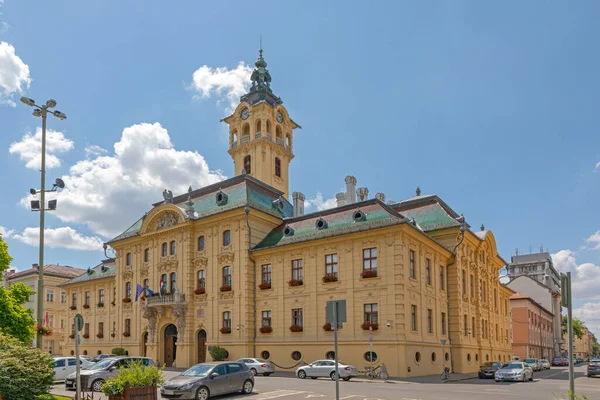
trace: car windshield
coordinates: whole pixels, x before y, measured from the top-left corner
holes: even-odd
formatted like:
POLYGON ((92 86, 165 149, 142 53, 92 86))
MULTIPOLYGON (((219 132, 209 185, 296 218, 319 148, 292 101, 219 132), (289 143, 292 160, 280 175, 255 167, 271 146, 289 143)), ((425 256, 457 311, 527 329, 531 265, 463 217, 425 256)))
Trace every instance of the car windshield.
POLYGON ((181 375, 184 376, 206 376, 210 370, 215 366, 213 365, 196 365, 183 372, 181 375))
POLYGON ((590 363, 595 364, 600 364, 600 359, 592 359, 590 362, 590 363))
POLYGON ((505 369, 522 369, 523 367, 524 366, 520 363, 510 363, 503 367, 505 369))
POLYGON ((106 369, 111 366, 114 362, 114 360, 106 359, 102 361, 101 361, 89 366, 90 367, 86 369, 93 370, 102 370, 106 369))
POLYGON ((482 363, 481 368, 491 368, 493 365, 493 363, 489 362, 487 362, 483 364, 482 363))
POLYGON ((525 359, 525 362, 528 363, 535 363, 536 361, 536 359, 525 359))

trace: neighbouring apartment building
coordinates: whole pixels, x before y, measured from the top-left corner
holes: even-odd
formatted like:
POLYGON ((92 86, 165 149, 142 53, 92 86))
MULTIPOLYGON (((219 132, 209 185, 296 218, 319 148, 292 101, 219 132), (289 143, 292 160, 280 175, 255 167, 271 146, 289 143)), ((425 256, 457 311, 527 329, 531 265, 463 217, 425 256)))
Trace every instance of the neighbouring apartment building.
MULTIPOLYGON (((64 343, 69 325, 66 292, 59 287, 60 284, 69 280, 82 274, 86 270, 53 264, 44 265, 44 292, 43 315, 48 315, 49 324, 54 330, 53 335, 43 339, 43 350, 57 355, 62 355, 64 343)), ((11 270, 4 272, 4 285, 7 287, 18 282, 24 283, 37 293, 38 291, 38 264, 33 264, 32 268, 22 271, 11 270)), ((34 319, 37 319, 37 294, 33 294, 24 306, 32 310, 34 319)), ((34 335, 33 344, 34 348, 37 344, 37 339, 34 335)))
POLYGON ((522 359, 529 358, 547 359, 551 360, 554 356, 553 329, 553 314, 531 298, 519 293, 515 293, 510 298, 510 305, 512 318, 513 336, 512 342, 513 356, 518 356, 522 359))
MULTIPOLYGON (((483 361, 510 361, 511 353, 509 297, 514 293, 499 283, 498 272, 507 264, 498 253, 493 233, 483 228, 474 231, 457 212, 436 195, 420 195, 399 202, 387 201, 381 192, 369 199, 368 188, 356 188, 356 177, 346 176, 346 192, 337 194, 337 207, 305 215, 303 194, 292 192, 293 204, 288 201, 294 130, 300 128, 271 89, 271 78, 261 52, 251 77, 252 86, 231 115, 222 120, 229 126, 229 152, 235 165, 235 177, 204 187, 175 195, 165 189, 162 200, 132 218, 133 225, 107 243, 116 251, 115 266, 100 265, 61 286, 68 292, 70 315, 81 312, 88 324, 82 350, 92 355, 122 346, 132 355, 147 355, 168 366, 185 367, 208 360, 210 346, 222 346, 228 351, 230 360, 245 357, 261 357, 285 368, 333 356, 333 333, 326 320, 326 301, 346 299, 348 320, 340 331, 340 358, 361 368, 370 362, 385 363, 392 376, 413 376, 439 374, 447 364, 458 373, 475 372, 483 361), (372 359, 369 349, 370 329, 373 337, 372 359), (144 289, 137 300, 137 285, 144 289)), ((75 348, 72 338, 67 345, 69 353, 75 348)))

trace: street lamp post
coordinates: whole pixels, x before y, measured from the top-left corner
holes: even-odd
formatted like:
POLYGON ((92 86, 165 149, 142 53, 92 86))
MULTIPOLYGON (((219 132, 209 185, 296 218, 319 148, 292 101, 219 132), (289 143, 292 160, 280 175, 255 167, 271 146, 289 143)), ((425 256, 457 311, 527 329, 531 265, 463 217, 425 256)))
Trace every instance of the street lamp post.
MULTIPOLYGON (((46 124, 47 114, 49 113, 61 120, 66 119, 66 115, 57 110, 50 110, 56 106, 56 101, 52 99, 48 100, 44 106, 38 106, 33 99, 22 97, 21 102, 29 106, 34 107, 33 116, 42 118, 41 158, 41 169, 40 202, 39 208, 40 214, 39 260, 38 267, 37 313, 38 324, 42 324, 44 320, 43 311, 43 299, 44 277, 43 271, 44 265, 44 229, 46 205, 45 202, 45 174, 46 140, 46 124)), ((51 191, 55 191, 57 187, 62 189, 64 186, 63 180, 57 179, 51 191)), ((38 331, 36 339, 37 348, 42 349, 42 334, 38 331)), ((54 202, 49 209, 56 209, 56 203, 54 202)), ((33 194, 37 193, 34 188, 30 192, 33 194)))

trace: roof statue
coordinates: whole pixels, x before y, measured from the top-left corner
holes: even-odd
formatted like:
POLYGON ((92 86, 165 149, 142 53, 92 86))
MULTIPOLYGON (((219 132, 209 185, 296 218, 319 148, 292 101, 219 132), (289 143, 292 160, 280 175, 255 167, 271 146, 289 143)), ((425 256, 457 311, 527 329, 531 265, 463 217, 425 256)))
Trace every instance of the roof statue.
POLYGON ((419 186, 417 186, 416 191, 416 196, 420 196, 421 194, 421 190, 419 186))
POLYGON ((185 204, 187 206, 186 207, 185 211, 188 218, 194 218, 195 212, 194 208, 193 207, 194 203, 191 198, 192 191, 192 187, 190 186, 188 190, 188 198, 185 204))
POLYGON ((166 204, 173 203, 173 196, 172 191, 165 189, 163 192, 164 203, 166 204))
POLYGON ((259 57, 255 63, 255 68, 251 76, 252 86, 250 90, 252 92, 254 92, 265 89, 271 92, 270 86, 271 78, 270 74, 266 68, 267 64, 262 55, 263 52, 262 47, 259 51, 259 57))

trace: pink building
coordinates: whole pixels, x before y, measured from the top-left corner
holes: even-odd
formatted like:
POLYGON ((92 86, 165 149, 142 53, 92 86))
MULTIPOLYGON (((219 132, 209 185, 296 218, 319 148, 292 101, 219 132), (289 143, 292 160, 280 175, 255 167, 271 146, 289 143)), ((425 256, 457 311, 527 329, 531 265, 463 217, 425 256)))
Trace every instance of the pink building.
POLYGON ((512 342, 513 356, 517 356, 523 359, 527 358, 550 359, 554 357, 553 344, 553 314, 532 299, 519 293, 516 293, 510 297, 510 302, 512 318, 513 336, 512 342))

